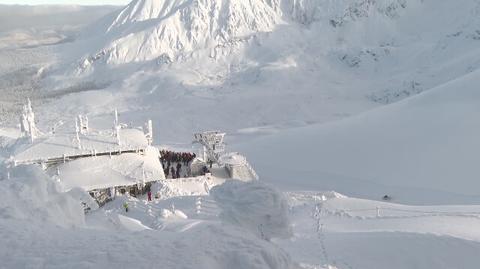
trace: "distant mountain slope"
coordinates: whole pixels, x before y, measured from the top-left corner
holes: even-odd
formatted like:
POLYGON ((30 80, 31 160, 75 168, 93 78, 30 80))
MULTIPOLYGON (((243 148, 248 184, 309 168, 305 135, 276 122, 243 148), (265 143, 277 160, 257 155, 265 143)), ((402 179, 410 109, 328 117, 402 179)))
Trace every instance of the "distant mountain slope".
POLYGON ((291 187, 302 188, 332 189, 345 193, 378 199, 387 193, 400 201, 408 202, 445 203, 473 202, 478 203, 480 199, 480 170, 478 164, 480 148, 480 92, 477 86, 480 80, 480 72, 478 71, 434 89, 424 94, 341 121, 330 124, 301 128, 261 138, 254 142, 240 147, 256 166, 261 177, 279 185, 287 184, 291 187))

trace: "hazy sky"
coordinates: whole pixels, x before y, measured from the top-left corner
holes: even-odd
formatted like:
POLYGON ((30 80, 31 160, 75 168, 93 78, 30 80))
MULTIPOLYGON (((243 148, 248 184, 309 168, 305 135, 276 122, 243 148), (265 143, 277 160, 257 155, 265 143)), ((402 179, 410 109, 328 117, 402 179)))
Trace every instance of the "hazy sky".
POLYGON ((68 5, 68 4, 91 5, 106 5, 104 4, 113 5, 124 5, 130 2, 132 0, 0 0, 0 4, 15 4, 26 5, 26 4, 30 5, 53 4, 63 4, 68 5))

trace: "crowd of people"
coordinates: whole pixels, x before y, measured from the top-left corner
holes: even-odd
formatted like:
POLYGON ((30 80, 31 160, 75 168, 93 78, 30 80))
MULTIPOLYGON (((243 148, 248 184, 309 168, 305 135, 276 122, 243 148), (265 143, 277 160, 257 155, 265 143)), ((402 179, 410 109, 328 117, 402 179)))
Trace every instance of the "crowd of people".
POLYGON ((181 177, 182 166, 184 166, 188 169, 191 163, 196 157, 196 153, 184 152, 176 152, 165 150, 161 150, 160 153, 161 155, 160 160, 164 169, 165 176, 168 178, 170 176, 175 179, 181 177))

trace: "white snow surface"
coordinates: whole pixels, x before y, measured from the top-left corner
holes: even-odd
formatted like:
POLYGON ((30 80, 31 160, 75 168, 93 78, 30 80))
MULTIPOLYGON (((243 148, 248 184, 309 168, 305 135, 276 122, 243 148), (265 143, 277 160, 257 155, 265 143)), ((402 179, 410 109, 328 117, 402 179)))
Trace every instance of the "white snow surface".
POLYGON ((399 201, 414 203, 478 203, 480 196, 478 178, 477 152, 480 148, 480 126, 477 119, 480 112, 479 100, 480 94, 476 86, 480 73, 477 71, 427 92, 400 102, 334 123, 295 129, 264 137, 238 147, 238 151, 245 152, 255 165, 261 177, 276 185, 290 188, 323 189, 333 189, 349 195, 378 199, 387 193, 399 201), (278 164, 286 162, 289 164, 278 168, 278 164))
MULTIPOLYGON (((229 183, 216 189, 217 203, 209 193, 212 186, 224 183, 222 178, 197 178, 179 182, 163 181, 154 186, 162 197, 149 203, 145 197, 121 197, 86 216, 77 202, 90 197, 78 187, 66 193, 39 170, 27 171, 23 166, 10 171, 0 165, 0 259, 6 268, 70 268, 127 267, 150 268, 294 268, 414 268, 478 268, 480 199, 475 162, 479 148, 478 101, 480 5, 477 0, 453 1, 419 0, 344 0, 160 1, 137 0, 96 22, 100 14, 106 14, 112 8, 32 7, 0 7, 0 161, 7 159, 21 147, 15 143, 18 112, 26 97, 31 97, 39 128, 45 132, 58 123, 70 122, 80 114, 87 115, 98 130, 111 128, 111 112, 117 107, 123 123, 153 121, 155 142, 170 145, 189 142, 193 132, 216 129, 229 132, 228 146, 246 155, 264 181, 287 192, 282 195, 269 189, 229 183), (293 233, 287 233, 286 219, 291 220, 293 233), (377 202, 387 193, 391 202, 377 202), (129 213, 123 209, 123 202, 129 203, 129 213), (280 239, 274 237, 291 234, 292 238, 280 239), (323 190, 333 190, 362 200, 323 190), (271 241, 262 240, 261 229, 271 241)), ((70 134, 59 141, 56 154, 73 147, 70 134)), ((33 144, 28 158, 51 154, 33 144)), ((87 171, 91 163, 78 163, 69 173, 87 171)), ((75 175, 81 181, 84 172, 75 175)))
POLYGON ((479 206, 412 206, 343 197, 327 192, 289 192, 290 215, 293 221, 294 239, 275 241, 290 252, 294 260, 300 261, 303 268, 412 268, 476 268, 479 260, 474 253, 479 250, 479 235, 475 228, 479 220, 479 206))
POLYGON ((246 182, 232 180, 225 183, 212 189, 212 196, 222 211, 221 218, 226 221, 246 228, 264 238, 269 239, 273 237, 289 237, 291 234, 290 222, 287 215, 288 206, 286 201, 282 194, 265 185, 266 184, 256 181, 246 182))
POLYGON ((220 178, 212 176, 201 176, 199 177, 190 178, 172 179, 166 179, 159 182, 153 185, 152 193, 158 193, 160 199, 166 199, 179 196, 208 195, 211 189, 215 186, 223 184, 227 180, 224 178, 220 178))
POLYGON ((164 268, 252 268, 260 269, 269 268, 294 268, 290 258, 283 250, 242 228, 223 224, 217 220, 189 220, 179 209, 175 210, 176 219, 161 213, 159 209, 146 202, 151 210, 143 211, 136 205, 144 202, 134 198, 120 197, 106 209, 101 209, 85 216, 79 202, 67 193, 58 193, 56 184, 39 169, 32 170, 25 167, 17 167, 10 180, 0 180, 0 189, 3 193, 0 197, 0 235, 2 239, 0 246, 0 257, 5 268, 47 267, 52 268, 92 268, 116 266, 122 268, 128 267, 145 268, 160 266, 164 268), (159 220, 165 224, 157 227, 146 221, 148 217, 159 220), (127 213, 122 210, 122 202, 129 202, 131 210, 127 213))
MULTIPOLYGON (((75 199, 67 193, 61 192, 57 185, 40 169, 36 167, 28 167, 22 166, 11 170, 11 180, 0 180, 0 190, 2 194, 0 197, 0 208, 1 224, 17 222, 22 225, 47 225, 53 223, 62 228, 81 227, 85 226, 83 209, 79 201, 75 199)), ((2 253, 5 253, 3 248, 9 245, 2 243, 2 253)), ((1 228, 2 232, 7 232, 7 231, 1 228)))

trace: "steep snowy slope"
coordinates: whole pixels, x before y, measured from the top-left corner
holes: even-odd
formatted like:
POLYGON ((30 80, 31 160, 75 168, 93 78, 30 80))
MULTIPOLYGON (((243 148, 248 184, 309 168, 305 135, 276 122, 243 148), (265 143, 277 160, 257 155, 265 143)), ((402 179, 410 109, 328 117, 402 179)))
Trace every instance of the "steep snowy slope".
MULTIPOLYGON (((202 0, 198 1, 184 0, 169 1, 165 0, 135 0, 117 13, 113 15, 113 21, 106 19, 93 27, 99 32, 92 34, 104 34, 108 37, 100 42, 97 54, 90 55, 83 63, 84 68, 98 60, 113 64, 121 64, 153 60, 161 57, 167 61, 175 60, 181 56, 199 49, 212 48, 239 39, 246 38, 254 33, 272 31, 275 24, 281 20, 275 10, 275 6, 271 6, 269 1, 262 0, 250 1, 231 0, 219 1, 202 0)), ((84 35, 91 35, 87 31, 84 35)))
POLYGON ((477 160, 480 149, 480 124, 478 118, 480 111, 480 92, 477 86, 480 79, 480 72, 477 71, 425 93, 388 106, 335 123, 301 128, 261 138, 254 142, 241 146, 240 150, 248 152, 248 157, 254 163, 261 177, 275 184, 304 189, 331 189, 349 194, 377 199, 387 193, 400 201, 408 203, 452 203, 469 202, 478 203, 480 199, 478 177, 480 173, 477 160))

